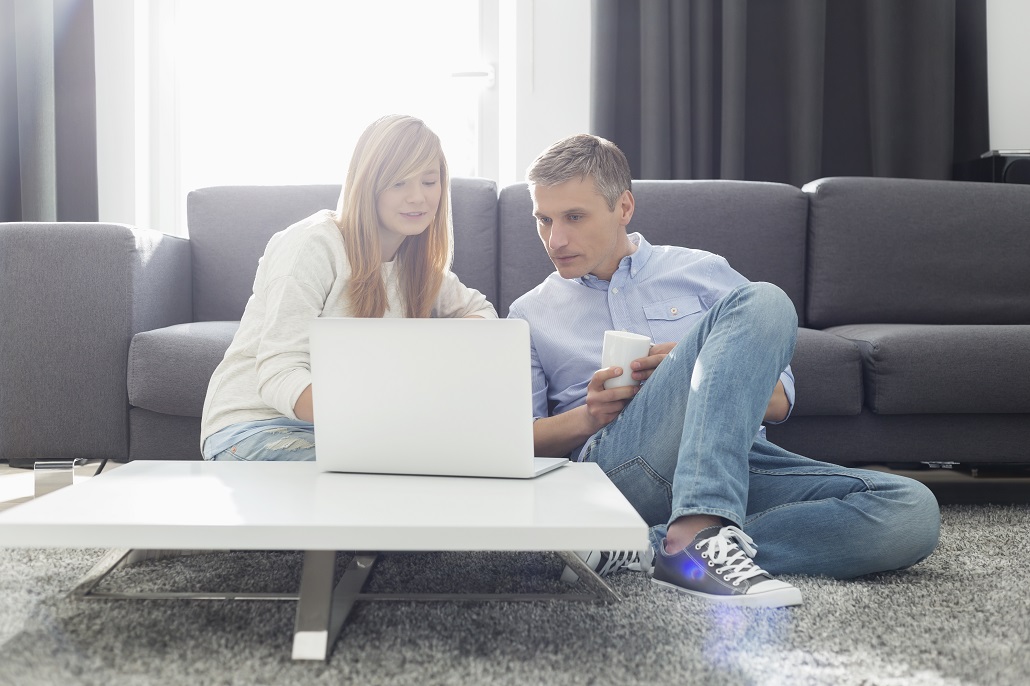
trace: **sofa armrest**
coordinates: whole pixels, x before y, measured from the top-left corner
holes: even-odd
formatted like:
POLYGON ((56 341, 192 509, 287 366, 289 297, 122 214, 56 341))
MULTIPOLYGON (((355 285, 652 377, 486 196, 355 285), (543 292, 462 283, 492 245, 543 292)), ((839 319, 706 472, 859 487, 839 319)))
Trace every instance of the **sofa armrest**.
POLYGON ((190 261, 189 240, 122 225, 93 223, 0 223, 0 373, 0 459, 109 458, 126 459, 128 452, 127 354, 131 338, 137 331, 187 321, 191 318, 190 261))
MULTIPOLYGON (((133 270, 132 313, 133 326, 129 334, 129 341, 136 333, 193 321, 192 288, 192 257, 190 241, 185 238, 172 236, 156 231, 126 227, 131 229, 136 242, 134 256, 131 262, 133 270)), ((128 340, 124 351, 128 354, 128 340)))

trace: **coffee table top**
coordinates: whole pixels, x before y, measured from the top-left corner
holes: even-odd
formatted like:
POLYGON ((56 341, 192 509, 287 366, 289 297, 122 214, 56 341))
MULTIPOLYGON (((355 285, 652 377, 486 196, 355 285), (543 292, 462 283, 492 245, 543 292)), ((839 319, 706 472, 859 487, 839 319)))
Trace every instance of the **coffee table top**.
POLYGON ((481 550, 639 550, 647 546, 647 525, 595 463, 574 463, 533 479, 510 479, 322 473, 313 462, 273 462, 136 461, 82 482, 0 512, 0 547, 28 547, 174 549, 413 551, 481 550))

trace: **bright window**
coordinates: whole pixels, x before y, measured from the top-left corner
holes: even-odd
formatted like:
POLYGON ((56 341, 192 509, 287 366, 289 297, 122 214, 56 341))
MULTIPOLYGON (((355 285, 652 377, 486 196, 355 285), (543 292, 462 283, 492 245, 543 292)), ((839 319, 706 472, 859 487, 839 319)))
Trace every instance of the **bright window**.
POLYGON ((479 0, 357 2, 325 0, 178 0, 175 21, 175 63, 177 98, 179 187, 183 195, 191 189, 212 185, 342 183, 353 146, 364 127, 383 114, 406 113, 421 117, 441 138, 453 176, 477 175, 478 108, 486 79, 452 75, 480 71, 479 0))

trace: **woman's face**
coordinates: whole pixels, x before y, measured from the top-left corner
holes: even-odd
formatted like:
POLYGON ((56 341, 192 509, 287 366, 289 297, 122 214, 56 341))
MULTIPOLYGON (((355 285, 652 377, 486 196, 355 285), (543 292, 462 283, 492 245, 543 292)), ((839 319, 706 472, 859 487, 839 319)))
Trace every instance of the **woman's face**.
POLYGON ((434 160, 426 167, 407 178, 396 182, 380 193, 376 202, 383 257, 384 261, 390 261, 405 238, 422 233, 435 218, 440 203, 442 190, 439 160, 434 160))

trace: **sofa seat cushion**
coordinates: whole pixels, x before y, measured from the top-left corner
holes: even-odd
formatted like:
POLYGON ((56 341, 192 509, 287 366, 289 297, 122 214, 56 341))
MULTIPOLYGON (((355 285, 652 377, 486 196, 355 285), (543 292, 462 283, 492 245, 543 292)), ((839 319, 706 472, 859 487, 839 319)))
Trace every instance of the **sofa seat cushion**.
POLYGON ((1030 413, 1030 376, 1026 372, 1030 351, 1030 325, 931 325, 909 324, 857 324, 833 327, 826 331, 854 340, 862 353, 866 403, 873 412, 880 414, 1030 413))
POLYGON ((863 401, 863 386, 861 357, 858 347, 854 342, 827 332, 799 327, 797 343, 791 365, 795 377, 796 397, 791 416, 838 415, 856 415, 861 412, 863 401))
POLYGON ((239 321, 211 321, 181 324, 135 334, 130 343, 128 368, 128 395, 131 406, 165 414, 200 418, 211 374, 222 359, 239 325, 239 321))

